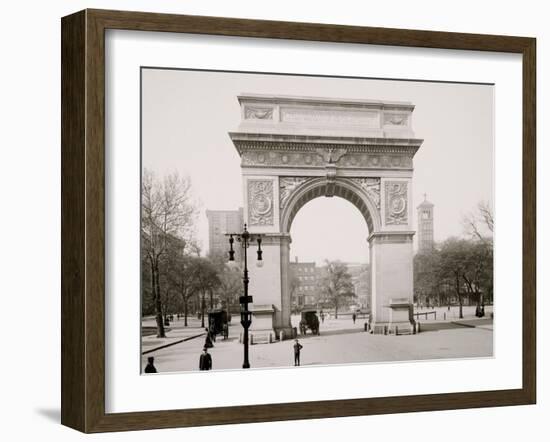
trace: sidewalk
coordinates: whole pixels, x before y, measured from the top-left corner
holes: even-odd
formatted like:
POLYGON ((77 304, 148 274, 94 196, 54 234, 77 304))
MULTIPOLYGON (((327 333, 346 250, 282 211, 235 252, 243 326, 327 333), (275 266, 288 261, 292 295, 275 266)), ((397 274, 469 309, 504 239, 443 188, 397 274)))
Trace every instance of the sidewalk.
MULTIPOLYGON (((414 318, 422 323, 430 322, 457 321, 472 319, 479 319, 475 315, 476 306, 463 306, 463 319, 459 318, 459 306, 452 306, 449 311, 448 306, 426 308, 425 306, 421 309, 415 306, 414 310, 414 314, 420 313, 414 318), (436 317, 432 314, 428 314, 426 319, 424 313, 436 311, 436 317)), ((490 319, 493 312, 493 306, 485 306, 485 314, 484 318, 488 318, 490 319)))
MULTIPOLYGON (((178 320, 175 318, 166 329, 166 338, 157 338, 156 334, 146 336, 142 336, 142 352, 148 352, 156 348, 176 343, 176 342, 191 338, 198 335, 204 335, 205 331, 201 325, 201 321, 194 317, 192 318, 188 317, 188 326, 184 327, 184 321, 183 317, 178 320)), ((154 318, 148 318, 142 321, 142 327, 156 327, 156 322, 154 318)))

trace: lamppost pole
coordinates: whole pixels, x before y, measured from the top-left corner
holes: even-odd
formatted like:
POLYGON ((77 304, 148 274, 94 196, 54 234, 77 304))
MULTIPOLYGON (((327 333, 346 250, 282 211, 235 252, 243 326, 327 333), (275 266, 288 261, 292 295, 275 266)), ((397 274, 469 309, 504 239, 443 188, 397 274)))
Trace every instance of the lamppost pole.
POLYGON ((250 368, 249 359, 249 346, 248 337, 249 339, 248 331, 251 324, 251 319, 248 307, 248 288, 249 282, 247 262, 247 251, 249 238, 250 236, 245 224, 243 232, 241 236, 244 250, 244 267, 243 274, 244 296, 242 300, 243 310, 241 316, 241 323, 244 329, 243 343, 244 349, 243 369, 250 368))
MULTIPOLYGON (((229 254, 229 261, 234 261, 234 248, 233 250, 234 236, 240 242, 244 250, 244 254, 243 258, 244 262, 243 278, 244 294, 239 299, 241 306, 241 324, 244 330, 243 337, 244 355, 243 366, 244 370, 250 368, 249 357, 249 336, 248 331, 252 321, 251 318, 252 314, 249 310, 249 304, 253 301, 252 297, 248 295, 249 276, 247 259, 248 259, 247 249, 251 240, 251 236, 247 229, 247 225, 245 223, 243 233, 234 233, 228 234, 230 247, 229 254)), ((262 262, 261 237, 258 234, 257 239, 258 247, 257 254, 258 266, 261 266, 262 262)))

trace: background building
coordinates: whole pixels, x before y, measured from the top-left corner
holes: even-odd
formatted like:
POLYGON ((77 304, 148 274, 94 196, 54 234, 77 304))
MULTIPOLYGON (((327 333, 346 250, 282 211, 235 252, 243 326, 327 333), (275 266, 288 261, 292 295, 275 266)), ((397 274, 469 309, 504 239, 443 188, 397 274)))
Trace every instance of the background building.
POLYGON ((426 194, 424 194, 424 201, 417 207, 418 221, 418 227, 417 231, 418 237, 418 249, 419 253, 427 252, 433 250, 434 246, 434 221, 433 217, 434 213, 434 205, 426 200, 426 194))
MULTIPOLYGON (((242 232, 243 226, 243 208, 239 208, 238 210, 228 211, 230 210, 207 210, 206 214, 209 226, 209 254, 212 255, 227 254, 229 247, 228 239, 225 235, 226 233, 237 232, 242 232)), ((235 260, 240 263, 242 259, 241 255, 242 251, 241 247, 235 247, 235 260)))
POLYGON ((291 289, 292 309, 296 311, 302 308, 305 305, 317 303, 317 280, 318 272, 315 262, 299 262, 298 257, 295 257, 295 261, 290 263, 290 268, 292 277, 291 284, 291 289))
POLYGON ((352 282, 355 289, 356 298, 354 302, 356 308, 360 308, 366 310, 370 310, 370 298, 371 294, 370 285, 370 265, 363 263, 348 263, 346 264, 348 271, 352 277, 352 282))

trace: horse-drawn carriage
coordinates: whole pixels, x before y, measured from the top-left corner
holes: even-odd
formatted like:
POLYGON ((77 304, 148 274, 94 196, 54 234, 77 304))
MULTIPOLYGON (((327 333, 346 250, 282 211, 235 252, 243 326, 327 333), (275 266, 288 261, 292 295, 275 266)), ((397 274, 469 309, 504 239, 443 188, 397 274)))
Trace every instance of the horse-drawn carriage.
POLYGON ((214 309, 209 311, 208 312, 208 321, 210 334, 211 333, 215 335, 222 334, 226 340, 228 336, 228 323, 230 318, 226 310, 220 309, 214 309))
POLYGON ((319 320, 317 316, 317 310, 313 308, 309 308, 301 310, 301 319, 299 325, 300 332, 302 335, 306 335, 308 329, 311 330, 312 334, 316 335, 320 335, 319 328, 319 320))

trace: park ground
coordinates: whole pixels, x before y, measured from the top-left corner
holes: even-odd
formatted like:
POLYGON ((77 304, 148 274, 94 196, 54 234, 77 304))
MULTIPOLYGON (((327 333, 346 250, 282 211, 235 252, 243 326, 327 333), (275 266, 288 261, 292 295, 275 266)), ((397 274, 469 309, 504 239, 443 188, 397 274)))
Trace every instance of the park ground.
MULTIPOLYGON (((339 315, 338 319, 326 317, 320 328, 320 336, 298 336, 302 345, 301 366, 318 365, 442 359, 491 357, 493 353, 493 323, 490 307, 486 309, 486 317, 479 319, 474 316, 475 307, 464 307, 464 319, 458 319, 458 308, 454 307, 449 311, 446 307, 429 310, 437 312, 437 320, 432 313, 425 320, 424 315, 420 315, 421 330, 420 334, 394 336, 374 335, 364 332, 365 318, 358 318, 354 324, 351 315, 339 315)), ((167 332, 167 338, 159 339, 154 335, 142 336, 142 370, 146 365, 148 357, 153 356, 155 366, 159 372, 196 371, 205 340, 204 329, 196 318, 190 318, 185 328, 183 319, 173 321, 167 332)), ((243 329, 235 316, 229 328, 229 337, 226 341, 219 335, 212 349, 208 349, 212 356, 214 370, 235 369, 242 367, 243 349, 238 337, 243 329)), ((249 356, 251 368, 269 368, 293 366, 293 339, 275 343, 250 345, 249 356)), ((144 318, 143 326, 154 327, 154 318, 144 318)), ((293 326, 298 326, 299 316, 292 316, 293 326)), ((424 309, 415 311, 419 313, 428 311, 424 309)))

